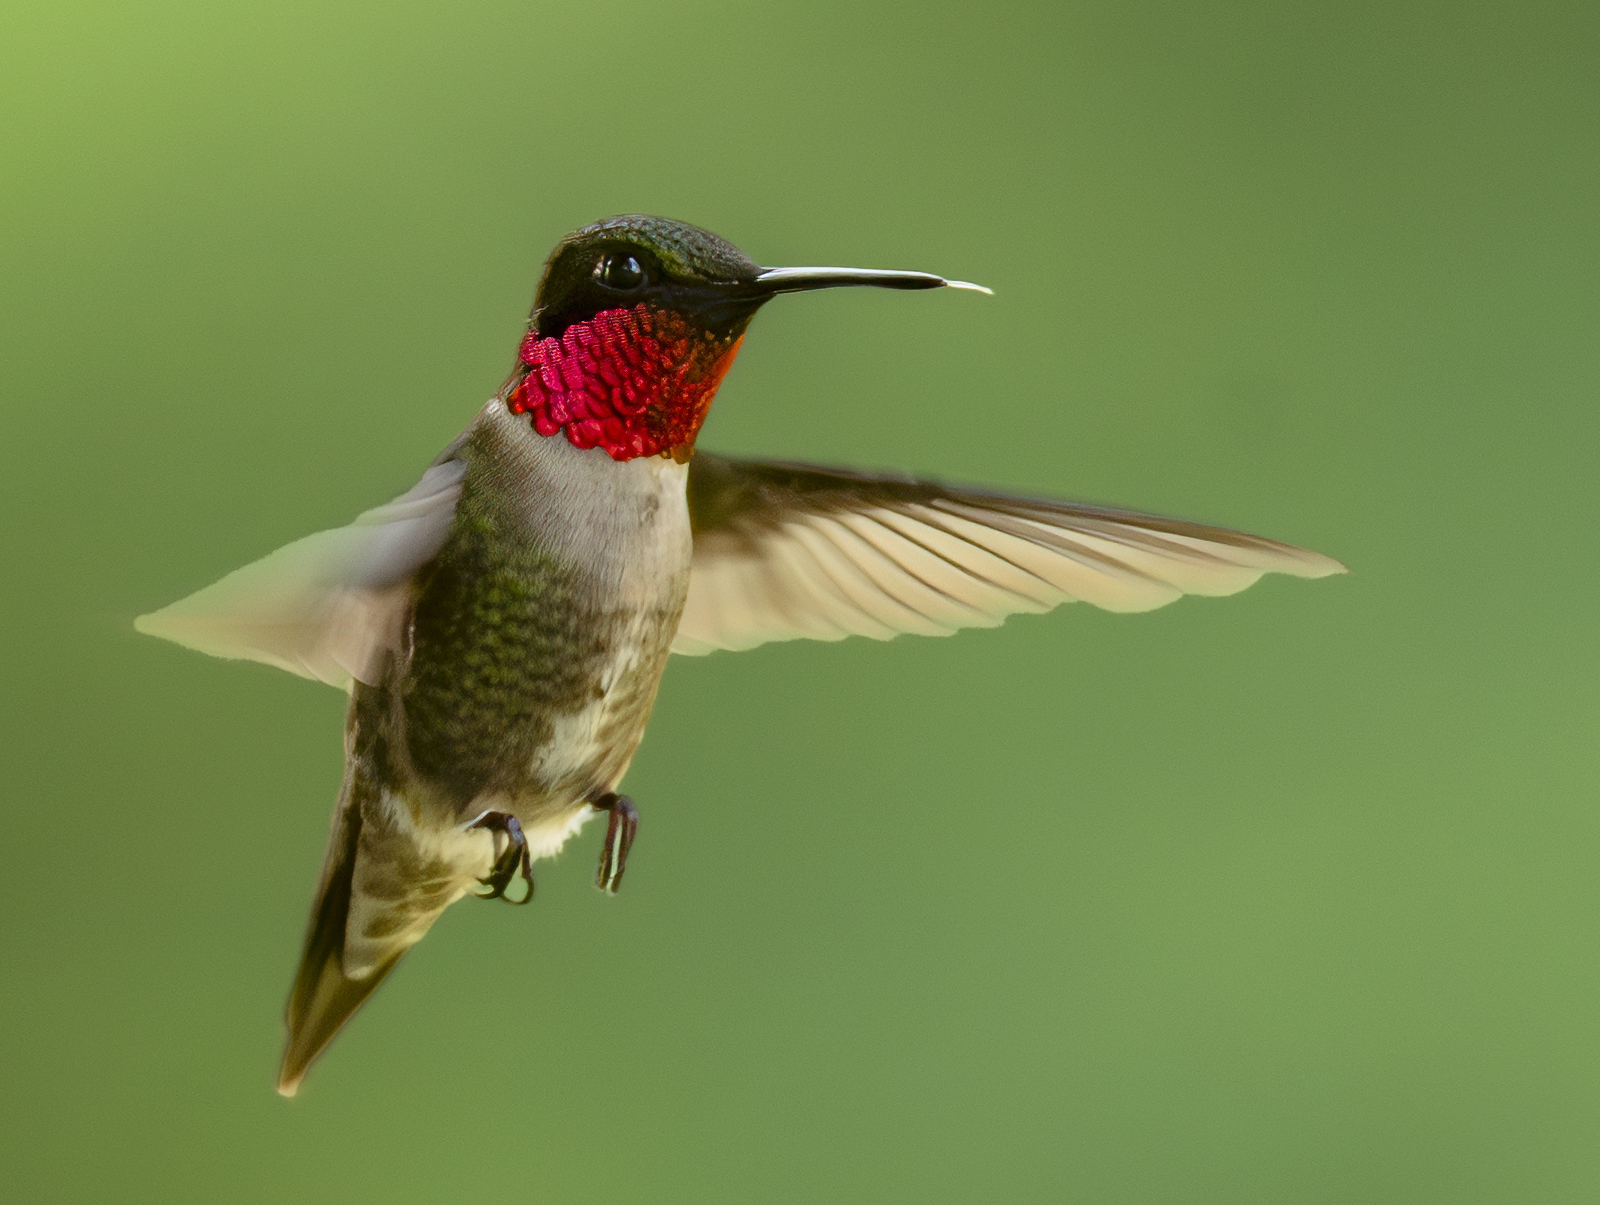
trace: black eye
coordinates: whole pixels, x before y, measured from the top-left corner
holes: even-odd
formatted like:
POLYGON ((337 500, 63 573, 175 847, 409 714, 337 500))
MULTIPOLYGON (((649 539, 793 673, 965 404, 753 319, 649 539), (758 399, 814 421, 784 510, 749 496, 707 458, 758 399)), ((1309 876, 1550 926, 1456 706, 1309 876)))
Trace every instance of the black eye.
POLYGON ((601 285, 609 289, 622 292, 634 291, 645 283, 645 273, 638 260, 633 256, 619 253, 603 257, 596 266, 595 275, 601 285))

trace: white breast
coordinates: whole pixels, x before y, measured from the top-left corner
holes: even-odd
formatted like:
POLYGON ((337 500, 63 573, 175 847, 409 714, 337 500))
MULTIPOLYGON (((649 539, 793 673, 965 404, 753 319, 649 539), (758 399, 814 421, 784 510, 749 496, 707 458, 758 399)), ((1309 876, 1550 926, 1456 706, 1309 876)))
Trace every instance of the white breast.
POLYGON ((496 400, 479 417, 494 443, 495 484, 513 504, 517 518, 541 547, 582 568, 603 609, 619 624, 600 675, 598 696, 589 706, 556 718, 551 739, 534 753, 533 776, 545 782, 582 782, 600 765, 602 781, 591 785, 609 790, 625 768, 639 737, 687 590, 692 541, 686 497, 687 466, 657 455, 618 463, 601 449, 577 450, 562 436, 542 437, 496 400))

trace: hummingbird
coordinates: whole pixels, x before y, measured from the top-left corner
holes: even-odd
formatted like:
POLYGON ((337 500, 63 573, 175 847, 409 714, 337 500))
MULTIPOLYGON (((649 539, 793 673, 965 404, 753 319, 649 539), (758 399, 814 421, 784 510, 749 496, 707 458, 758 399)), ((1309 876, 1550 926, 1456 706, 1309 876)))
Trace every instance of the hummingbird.
POLYGON ((532 862, 552 856, 591 818, 608 817, 596 882, 608 894, 620 887, 638 824, 638 810, 618 789, 643 735, 669 655, 746 649, 771 641, 948 633, 1079 599, 1112 611, 1148 611, 1186 594, 1232 595, 1269 571, 1313 579, 1345 570, 1335 559, 1242 532, 1125 510, 817 466, 724 458, 696 450, 696 434, 757 310, 778 295, 839 287, 990 290, 923 272, 825 267, 765 268, 710 231, 658 217, 626 214, 588 225, 561 239, 546 263, 513 372, 411 490, 339 528, 307 536, 136 622, 137 629, 215 656, 261 661, 348 690, 343 782, 290 1000, 278 1091, 293 1096, 313 1061, 449 905, 469 894, 524 903, 533 895, 532 862))

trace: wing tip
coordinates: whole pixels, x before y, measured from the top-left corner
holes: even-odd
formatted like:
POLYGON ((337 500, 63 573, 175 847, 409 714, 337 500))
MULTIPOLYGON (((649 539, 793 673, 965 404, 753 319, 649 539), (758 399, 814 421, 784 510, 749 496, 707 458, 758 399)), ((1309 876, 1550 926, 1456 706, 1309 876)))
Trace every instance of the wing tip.
POLYGON ((234 660, 248 655, 235 650, 217 636, 216 624, 206 624, 206 617, 187 614, 180 610, 185 599, 164 608, 135 617, 133 627, 137 633, 161 639, 187 649, 223 659, 234 660))
POLYGON ((220 633, 228 626, 225 617, 196 604, 196 600, 209 593, 214 587, 207 587, 161 608, 134 618, 133 627, 136 632, 168 641, 186 648, 227 659, 238 659, 241 654, 229 650, 220 633))
POLYGON ((136 616, 132 623, 133 629, 140 634, 152 636, 178 643, 183 643, 174 632, 168 607, 136 616))
POLYGON ((1306 549, 1290 547, 1295 563, 1292 567, 1287 565, 1280 569, 1274 568, 1268 572, 1281 572, 1306 579, 1318 579, 1331 576, 1346 575, 1350 573, 1348 566, 1334 558, 1306 549))

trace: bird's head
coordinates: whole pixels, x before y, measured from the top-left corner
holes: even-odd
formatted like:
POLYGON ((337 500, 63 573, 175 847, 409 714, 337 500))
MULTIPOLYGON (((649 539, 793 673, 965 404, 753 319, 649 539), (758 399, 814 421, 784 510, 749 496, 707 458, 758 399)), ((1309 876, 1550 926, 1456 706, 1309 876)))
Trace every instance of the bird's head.
POLYGON ((919 289, 974 286, 923 273, 841 268, 763 268, 719 236, 685 223, 643 215, 627 215, 598 222, 570 234, 555 247, 541 280, 517 367, 501 394, 511 411, 530 414, 536 431, 549 437, 562 432, 577 448, 601 447, 617 461, 662 453, 686 460, 716 390, 736 354, 748 322, 760 306, 780 293, 849 286, 919 289))

